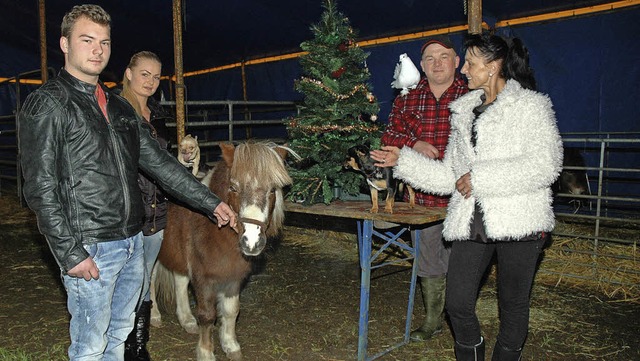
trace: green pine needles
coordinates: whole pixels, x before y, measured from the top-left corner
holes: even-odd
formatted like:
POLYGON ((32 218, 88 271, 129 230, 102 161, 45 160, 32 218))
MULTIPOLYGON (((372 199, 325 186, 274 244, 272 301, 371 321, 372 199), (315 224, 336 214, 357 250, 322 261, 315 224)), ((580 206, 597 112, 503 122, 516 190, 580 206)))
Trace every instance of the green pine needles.
POLYGON ((374 148, 378 148, 380 141, 380 125, 376 122, 379 106, 368 82, 370 74, 365 62, 370 53, 364 52, 355 42, 356 32, 350 27, 348 18, 338 12, 334 0, 325 0, 323 6, 325 10, 319 23, 310 26, 315 38, 301 43, 301 48, 308 53, 300 57, 303 76, 295 82, 295 89, 305 96, 299 115, 288 119, 289 146, 303 158, 290 165, 289 171, 294 181, 288 196, 289 200, 306 204, 321 203, 329 204, 335 197, 336 192, 357 195, 364 178, 353 171, 345 170, 343 165, 350 147, 368 142, 374 148))

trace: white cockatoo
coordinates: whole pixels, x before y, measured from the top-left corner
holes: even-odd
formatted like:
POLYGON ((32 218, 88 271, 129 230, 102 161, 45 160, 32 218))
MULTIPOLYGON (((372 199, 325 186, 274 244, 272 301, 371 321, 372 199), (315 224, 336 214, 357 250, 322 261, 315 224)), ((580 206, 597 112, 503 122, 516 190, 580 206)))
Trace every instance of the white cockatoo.
POLYGON ((399 55, 399 61, 395 68, 394 75, 394 80, 391 84, 392 88, 401 89, 400 95, 407 95, 410 89, 415 89, 420 80, 420 72, 406 53, 399 55))

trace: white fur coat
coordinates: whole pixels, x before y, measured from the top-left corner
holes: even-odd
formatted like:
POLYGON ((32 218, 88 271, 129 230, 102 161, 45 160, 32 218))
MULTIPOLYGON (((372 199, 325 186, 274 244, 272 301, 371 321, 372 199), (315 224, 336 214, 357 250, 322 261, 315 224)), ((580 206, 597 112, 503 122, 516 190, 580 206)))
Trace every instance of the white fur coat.
POLYGON ((476 201, 484 211, 484 219, 487 237, 498 240, 517 239, 535 232, 550 231, 554 228, 555 222, 552 206, 552 193, 550 187, 559 174, 562 164, 562 142, 557 127, 551 101, 546 95, 522 88, 517 81, 509 80, 494 102, 476 121, 477 144, 474 151, 471 141, 474 116, 473 109, 481 103, 482 90, 472 91, 451 103, 451 134, 443 160, 428 159, 409 147, 403 147, 393 175, 407 182, 415 188, 441 195, 452 194, 444 224, 443 236, 447 240, 467 240, 470 235, 470 228, 476 201), (467 172, 471 172, 472 195, 466 200, 455 188, 456 181, 467 172))

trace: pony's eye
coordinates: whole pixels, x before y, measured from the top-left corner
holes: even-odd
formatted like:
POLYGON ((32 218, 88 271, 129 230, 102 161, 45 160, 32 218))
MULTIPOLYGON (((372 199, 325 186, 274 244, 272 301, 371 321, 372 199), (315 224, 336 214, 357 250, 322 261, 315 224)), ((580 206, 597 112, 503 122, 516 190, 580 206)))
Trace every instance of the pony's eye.
POLYGON ((270 191, 271 196, 272 195, 275 194, 276 190, 276 188, 272 188, 270 191))
POLYGON ((238 191, 234 185, 230 185, 229 189, 231 192, 238 193, 238 191))

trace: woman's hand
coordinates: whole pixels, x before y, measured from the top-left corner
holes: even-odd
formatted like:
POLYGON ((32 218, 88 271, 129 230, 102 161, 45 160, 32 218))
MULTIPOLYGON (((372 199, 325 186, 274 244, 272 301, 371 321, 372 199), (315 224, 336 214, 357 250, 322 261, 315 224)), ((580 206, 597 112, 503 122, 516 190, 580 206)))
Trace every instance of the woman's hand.
POLYGON ((463 195, 465 199, 467 199, 471 196, 472 188, 470 171, 459 178, 456 182, 456 189, 463 195))
POLYGON ((399 157, 400 151, 399 147, 391 146, 384 146, 379 150, 372 150, 370 153, 371 158, 376 161, 375 166, 382 167, 392 167, 397 165, 397 161, 399 157))

